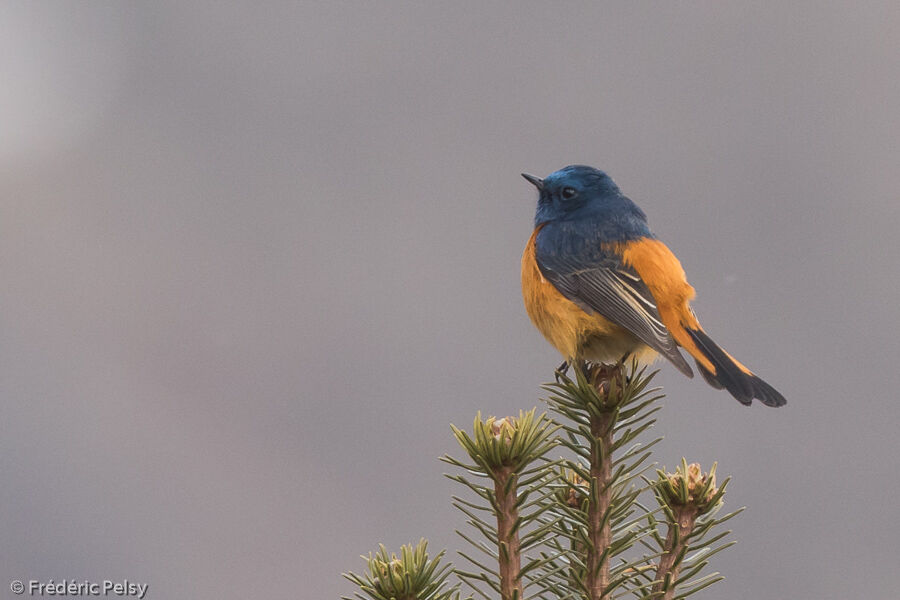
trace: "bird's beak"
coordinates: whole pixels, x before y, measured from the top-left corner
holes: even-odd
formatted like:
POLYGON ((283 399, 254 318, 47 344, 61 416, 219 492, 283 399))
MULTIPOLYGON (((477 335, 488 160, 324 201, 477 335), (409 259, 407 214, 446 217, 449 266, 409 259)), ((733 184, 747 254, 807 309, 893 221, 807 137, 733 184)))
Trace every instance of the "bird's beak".
POLYGON ((532 175, 527 174, 525 173, 520 174, 528 181, 534 185, 538 190, 543 190, 543 180, 532 175))

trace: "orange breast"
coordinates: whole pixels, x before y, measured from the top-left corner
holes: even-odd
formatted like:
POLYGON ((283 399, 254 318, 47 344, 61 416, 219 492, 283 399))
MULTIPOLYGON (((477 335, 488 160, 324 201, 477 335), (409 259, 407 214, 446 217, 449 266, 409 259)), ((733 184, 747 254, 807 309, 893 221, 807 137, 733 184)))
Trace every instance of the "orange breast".
POLYGON ((535 256, 535 241, 539 228, 531 236, 522 257, 522 290, 525 307, 530 319, 547 340, 568 360, 578 357, 603 362, 615 362, 625 355, 637 351, 643 355, 656 355, 651 349, 643 344, 629 332, 595 313, 590 315, 564 296, 540 273, 535 256))

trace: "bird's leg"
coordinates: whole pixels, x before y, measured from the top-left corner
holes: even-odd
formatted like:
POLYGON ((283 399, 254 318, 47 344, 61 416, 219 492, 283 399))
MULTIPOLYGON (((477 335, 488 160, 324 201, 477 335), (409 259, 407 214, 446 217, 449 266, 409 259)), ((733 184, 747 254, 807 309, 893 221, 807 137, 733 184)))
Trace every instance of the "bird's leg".
POLYGON ((556 382, 560 383, 562 379, 566 376, 570 364, 568 360, 562 363, 554 372, 556 382))
POLYGON ((576 357, 569 360, 569 363, 575 372, 576 379, 580 375, 589 380, 590 380, 593 369, 593 364, 585 360, 578 357, 576 357))
MULTIPOLYGON (((616 366, 617 369, 624 369, 626 364, 626 360, 630 357, 630 353, 625 353, 616 366)), ((631 378, 626 369, 626 374, 625 379, 627 383, 631 383, 631 378)))

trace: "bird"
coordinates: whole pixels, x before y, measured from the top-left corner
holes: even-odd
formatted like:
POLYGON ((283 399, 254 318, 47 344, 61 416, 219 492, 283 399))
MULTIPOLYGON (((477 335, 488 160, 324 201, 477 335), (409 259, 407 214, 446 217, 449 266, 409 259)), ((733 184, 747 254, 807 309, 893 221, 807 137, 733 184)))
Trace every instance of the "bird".
POLYGON ((767 406, 776 407, 786 405, 784 396, 715 343, 703 329, 690 305, 696 290, 687 282, 683 266, 671 250, 650 231, 645 213, 627 197, 605 172, 586 165, 569 165, 542 179, 526 173, 521 175, 539 190, 533 231, 522 255, 522 291, 526 311, 534 325, 565 359, 564 369, 575 360, 614 364, 629 356, 642 363, 664 357, 689 378, 694 374, 679 348, 689 353, 706 382, 717 389, 725 389, 743 405, 749 406, 755 398, 767 406))

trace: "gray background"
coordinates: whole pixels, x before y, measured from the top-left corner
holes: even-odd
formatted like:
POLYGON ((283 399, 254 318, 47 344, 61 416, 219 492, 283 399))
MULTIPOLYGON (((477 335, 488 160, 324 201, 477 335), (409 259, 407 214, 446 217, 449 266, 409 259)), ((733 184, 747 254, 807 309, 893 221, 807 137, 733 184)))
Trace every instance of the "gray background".
POLYGON ((684 455, 735 476, 727 505, 750 507, 733 525, 739 544, 714 562, 729 577, 705 598, 895 598, 897 539, 897 390, 900 149, 900 8, 891 3, 747 3, 384 4, 4 3, 0 7, 0 395, 0 599, 12 579, 123 579, 150 583, 150 598, 329 598, 353 591, 339 573, 363 568, 358 554, 428 536, 434 548, 462 548, 441 454, 458 453, 447 424, 469 426, 476 410, 503 415, 534 406, 559 357, 531 326, 520 303, 518 260, 530 230, 536 193, 518 173, 545 174, 575 161, 603 167, 648 214, 654 231, 679 255, 699 295, 695 308, 712 336, 782 391, 789 400, 787 409, 743 408, 728 396, 661 364, 668 400, 657 431, 667 437, 656 458, 671 467, 684 455))

